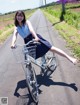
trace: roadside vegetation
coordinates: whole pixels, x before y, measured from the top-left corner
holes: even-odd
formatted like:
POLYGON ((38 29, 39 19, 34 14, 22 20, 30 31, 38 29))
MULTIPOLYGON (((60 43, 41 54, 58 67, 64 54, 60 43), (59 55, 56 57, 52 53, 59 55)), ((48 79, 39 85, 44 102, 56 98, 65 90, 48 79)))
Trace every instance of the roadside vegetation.
MULTIPOLYGON (((0 44, 1 44, 6 40, 8 36, 10 36, 13 31, 14 27, 14 20, 15 12, 11 13, 9 13, 2 15, 0 15, 0 44)), ((35 10, 26 10, 24 11, 26 15, 26 18, 29 18, 35 10)))
POLYGON ((62 10, 62 5, 60 4, 56 4, 49 6, 45 7, 47 8, 42 8, 42 10, 45 15, 56 29, 57 29, 61 36, 66 40, 67 44, 67 45, 65 46, 70 47, 74 54, 75 55, 80 59, 80 3, 67 3, 65 6, 66 12, 64 16, 64 21, 60 21, 60 18, 62 10))

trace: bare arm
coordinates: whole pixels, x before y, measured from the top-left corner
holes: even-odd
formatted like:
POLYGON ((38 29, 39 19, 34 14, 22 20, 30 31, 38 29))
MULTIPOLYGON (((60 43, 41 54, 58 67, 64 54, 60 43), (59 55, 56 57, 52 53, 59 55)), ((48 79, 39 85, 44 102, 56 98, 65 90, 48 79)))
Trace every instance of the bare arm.
POLYGON ((28 20, 27 19, 27 24, 29 28, 29 29, 36 41, 39 41, 39 37, 38 39, 37 35, 34 30, 30 21, 28 20))
POLYGON ((12 48, 15 47, 15 43, 17 38, 17 34, 18 34, 16 27, 15 26, 14 31, 12 41, 11 46, 12 48))

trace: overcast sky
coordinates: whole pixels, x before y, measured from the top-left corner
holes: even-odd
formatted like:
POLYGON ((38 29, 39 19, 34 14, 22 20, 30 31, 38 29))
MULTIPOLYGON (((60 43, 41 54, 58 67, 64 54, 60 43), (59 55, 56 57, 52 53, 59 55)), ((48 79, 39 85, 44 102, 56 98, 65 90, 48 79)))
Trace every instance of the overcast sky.
MULTIPOLYGON (((45 0, 0 0, 0 13, 6 13, 12 11, 24 9, 28 9, 38 7, 43 3, 41 2, 45 3, 43 1, 45 0)), ((46 0, 47 4, 48 3, 55 1, 54 2, 59 0, 46 0)))

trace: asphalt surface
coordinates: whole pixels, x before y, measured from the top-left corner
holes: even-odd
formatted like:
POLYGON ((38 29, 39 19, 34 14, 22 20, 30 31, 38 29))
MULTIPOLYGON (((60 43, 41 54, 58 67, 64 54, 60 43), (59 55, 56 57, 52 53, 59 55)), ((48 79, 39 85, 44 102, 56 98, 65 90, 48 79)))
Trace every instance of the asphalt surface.
MULTIPOLYGON (((66 59, 56 54, 55 55, 57 59, 57 64, 58 64, 57 68, 50 78, 45 77, 45 78, 40 75, 40 68, 36 67, 36 71, 39 87, 39 105, 80 105, 80 80, 79 82, 80 74, 80 64, 74 65, 66 59)), ((24 71, 21 65, 22 64, 17 64, 13 53, 10 47, 12 36, 11 34, 11 37, 8 38, 2 46, 0 46, 0 98, 3 97, 8 97, 8 105, 35 105, 35 104, 32 100, 28 92, 26 84, 24 71)), ((66 44, 65 40, 60 37, 59 33, 54 29, 54 25, 49 22, 44 16, 42 12, 39 10, 37 10, 29 19, 31 22, 33 26, 35 31, 39 34, 40 34, 51 43, 57 47, 63 50, 68 54, 72 56, 74 56, 69 48, 66 48, 66 44)), ((23 40, 19 37, 18 38, 17 43, 23 44, 23 40)))

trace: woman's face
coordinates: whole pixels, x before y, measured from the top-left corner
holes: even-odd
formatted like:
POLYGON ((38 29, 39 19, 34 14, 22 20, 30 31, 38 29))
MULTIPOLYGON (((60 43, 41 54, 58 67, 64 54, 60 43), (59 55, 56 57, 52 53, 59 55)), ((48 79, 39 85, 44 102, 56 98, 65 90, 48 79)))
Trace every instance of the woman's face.
POLYGON ((19 23, 21 23, 23 21, 24 17, 22 13, 20 11, 18 14, 17 12, 16 18, 19 23))

